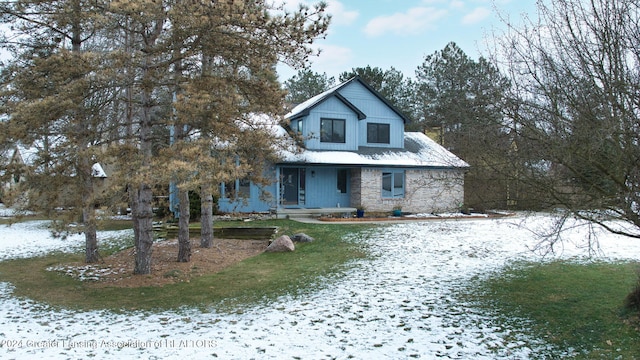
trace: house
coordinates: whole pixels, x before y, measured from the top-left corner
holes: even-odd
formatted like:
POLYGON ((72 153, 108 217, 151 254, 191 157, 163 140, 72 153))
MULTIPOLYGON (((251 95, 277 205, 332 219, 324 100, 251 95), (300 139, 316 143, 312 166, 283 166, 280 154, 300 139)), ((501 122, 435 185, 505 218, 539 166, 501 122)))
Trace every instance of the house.
MULTIPOLYGON (((11 196, 6 196, 19 189, 19 185, 27 180, 27 173, 36 169, 39 158, 37 146, 26 147, 21 145, 8 145, 5 149, 0 151, 0 202, 11 201, 11 196)), ((95 179, 94 184, 99 192, 105 191, 106 187, 106 180, 108 176, 103 167, 100 163, 93 163, 91 171, 91 176, 95 179)), ((64 198, 69 194, 61 193, 60 203, 64 205, 64 198)), ((12 194, 22 196, 22 200, 26 200, 24 193, 16 193, 12 194)), ((73 192, 73 189, 69 188, 67 192, 73 192)))
POLYGON ((24 176, 20 171, 20 167, 25 164, 25 163, 20 146, 8 146, 0 152, 0 177, 2 184, 0 187, 0 202, 3 202, 2 198, 6 192, 10 192, 22 181, 24 181, 24 176))
POLYGON ((400 207, 404 212, 421 213, 441 212, 459 209, 464 199, 464 175, 469 165, 420 132, 405 132, 407 118, 359 77, 354 77, 296 106, 285 117, 292 131, 300 135, 304 143, 300 152, 286 151, 281 154, 281 160, 271 168, 274 184, 261 188, 241 179, 222 186, 218 209, 224 212, 254 212, 294 209, 361 207, 371 211, 389 211, 400 207))

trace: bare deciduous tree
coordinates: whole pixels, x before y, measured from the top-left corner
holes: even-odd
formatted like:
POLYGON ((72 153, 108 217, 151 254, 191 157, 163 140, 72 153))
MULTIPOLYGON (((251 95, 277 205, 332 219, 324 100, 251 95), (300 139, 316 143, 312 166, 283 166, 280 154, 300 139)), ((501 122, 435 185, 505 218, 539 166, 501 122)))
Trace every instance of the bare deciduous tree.
POLYGON ((506 66, 510 71, 514 88, 509 115, 513 121, 513 130, 518 136, 518 156, 524 166, 519 178, 537 191, 548 207, 565 209, 567 215, 599 225, 611 232, 640 239, 640 97, 640 3, 630 0, 558 0, 538 2, 539 20, 527 20, 524 26, 512 27, 503 41, 500 55, 507 61, 506 66), (618 220, 632 226, 620 226, 610 220, 618 220))

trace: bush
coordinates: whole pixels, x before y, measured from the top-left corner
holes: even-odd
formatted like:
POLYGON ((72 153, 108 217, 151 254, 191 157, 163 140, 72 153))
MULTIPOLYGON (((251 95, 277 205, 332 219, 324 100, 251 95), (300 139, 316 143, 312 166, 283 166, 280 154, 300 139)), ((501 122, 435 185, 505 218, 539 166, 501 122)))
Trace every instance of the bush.
POLYGON ((191 221, 199 221, 199 220, 201 216, 201 199, 200 194, 196 191, 189 191, 190 209, 189 208, 190 213, 190 217, 191 221))
POLYGON ((627 310, 640 312, 640 269, 638 272, 638 279, 636 283, 635 288, 626 296, 624 305, 627 310))

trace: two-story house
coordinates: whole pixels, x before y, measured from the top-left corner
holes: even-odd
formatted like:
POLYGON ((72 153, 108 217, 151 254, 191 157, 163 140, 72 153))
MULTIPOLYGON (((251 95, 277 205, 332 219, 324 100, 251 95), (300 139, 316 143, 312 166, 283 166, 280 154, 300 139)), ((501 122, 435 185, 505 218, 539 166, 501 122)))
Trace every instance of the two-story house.
POLYGON ((298 133, 304 141, 302 152, 284 152, 280 161, 272 167, 274 181, 272 185, 260 188, 247 181, 238 180, 223 187, 218 205, 220 210, 226 212, 241 212, 278 210, 292 208, 317 208, 362 207, 372 211, 389 211, 400 206, 403 211, 416 213, 449 211, 459 209, 464 199, 464 174, 469 165, 420 132, 405 132, 406 117, 359 77, 354 77, 296 106, 286 117, 292 130, 298 133), (237 194, 243 195, 244 200, 237 200, 237 194))

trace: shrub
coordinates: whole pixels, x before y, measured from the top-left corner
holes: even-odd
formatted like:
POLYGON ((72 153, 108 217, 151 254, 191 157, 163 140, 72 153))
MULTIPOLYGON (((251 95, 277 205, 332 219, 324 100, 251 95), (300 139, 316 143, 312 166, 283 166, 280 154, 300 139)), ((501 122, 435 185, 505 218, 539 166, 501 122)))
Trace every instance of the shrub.
POLYGON ((625 301, 625 308, 629 310, 636 311, 640 312, 640 269, 638 272, 638 278, 635 286, 633 290, 626 296, 625 301))

